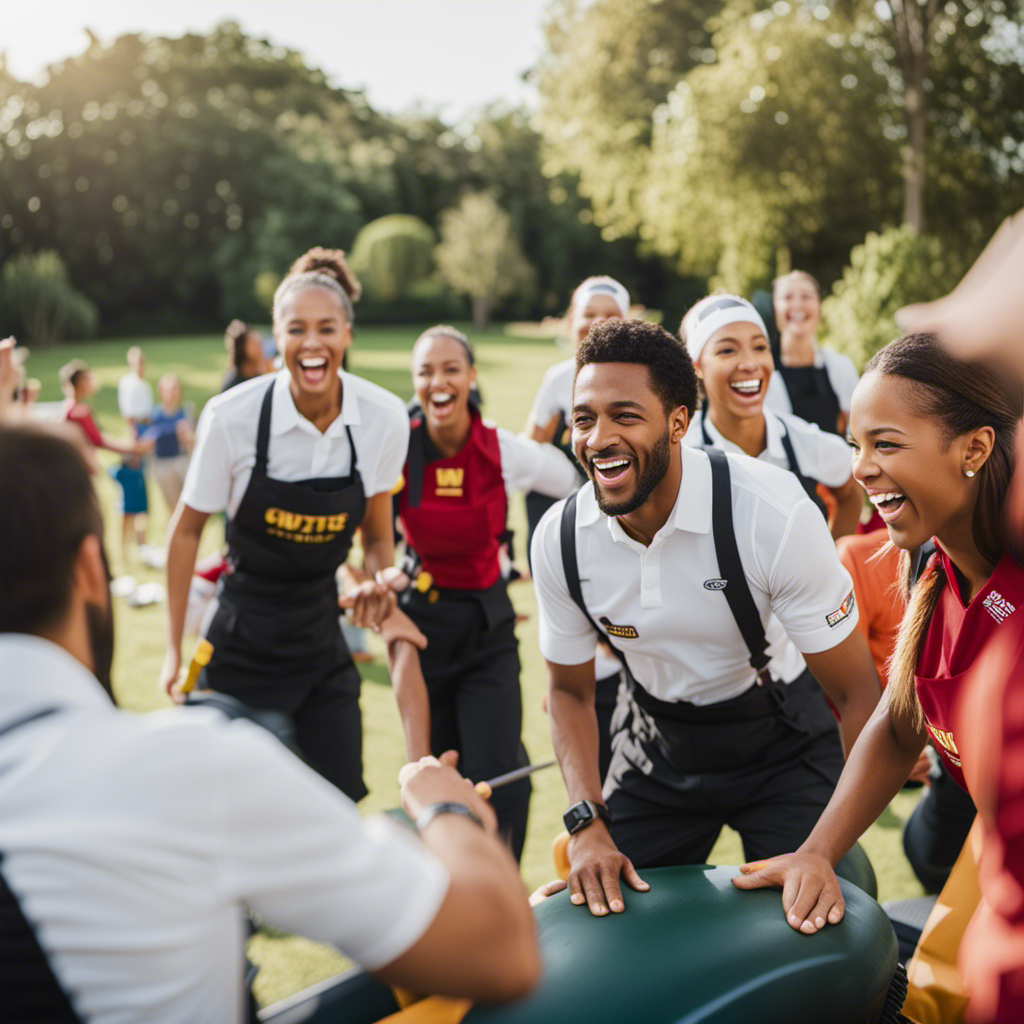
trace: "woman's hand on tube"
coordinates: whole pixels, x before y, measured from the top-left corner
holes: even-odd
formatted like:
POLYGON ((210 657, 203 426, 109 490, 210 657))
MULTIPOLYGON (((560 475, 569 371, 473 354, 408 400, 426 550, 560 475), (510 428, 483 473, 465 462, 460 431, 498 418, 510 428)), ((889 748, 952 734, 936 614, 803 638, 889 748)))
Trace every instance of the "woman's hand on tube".
POLYGON ((821 930, 827 924, 837 924, 843 917, 845 904, 834 869, 827 858, 817 853, 797 851, 796 853, 745 864, 740 867, 741 876, 733 879, 733 884, 739 889, 754 889, 768 887, 781 887, 783 909, 788 923, 793 929, 809 935, 821 930))

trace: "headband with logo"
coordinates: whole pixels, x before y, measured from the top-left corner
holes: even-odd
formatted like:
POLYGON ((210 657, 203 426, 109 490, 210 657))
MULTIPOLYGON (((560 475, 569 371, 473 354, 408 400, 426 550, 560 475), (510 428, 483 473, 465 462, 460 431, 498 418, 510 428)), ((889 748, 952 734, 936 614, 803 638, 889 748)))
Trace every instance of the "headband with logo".
POLYGON ((723 295, 714 298, 698 311, 692 321, 686 325, 686 342, 689 353, 694 363, 698 362, 702 351, 710 338, 721 328, 731 323, 740 322, 749 323, 758 327, 767 338, 767 331, 763 319, 752 304, 739 296, 723 295))

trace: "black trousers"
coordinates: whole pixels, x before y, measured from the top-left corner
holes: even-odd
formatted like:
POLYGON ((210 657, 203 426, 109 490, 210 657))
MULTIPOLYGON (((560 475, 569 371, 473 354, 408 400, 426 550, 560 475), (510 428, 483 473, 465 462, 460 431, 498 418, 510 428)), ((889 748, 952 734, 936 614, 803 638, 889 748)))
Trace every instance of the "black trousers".
MULTIPOLYGON (((489 779, 530 763, 521 739, 522 713, 518 643, 514 631, 514 611, 502 581, 486 591, 433 591, 437 597, 408 590, 401 599, 403 608, 428 639, 428 646, 419 656, 430 699, 432 753, 439 755, 450 748, 459 751, 459 771, 473 782, 489 779)), ((491 799, 501 830, 519 860, 525 840, 530 797, 532 788, 528 779, 495 790, 491 799)))
POLYGON ((807 671, 790 685, 778 684, 766 690, 756 685, 737 698, 705 707, 660 701, 641 691, 625 692, 618 711, 629 711, 613 740, 613 756, 604 791, 613 822, 611 833, 618 847, 640 868, 705 862, 724 824, 740 833, 746 859, 755 860, 793 851, 806 839, 831 796, 845 762, 837 726, 815 678, 807 671))
POLYGON ((964 844, 976 814, 976 808, 971 798, 954 780, 940 761, 939 773, 934 775, 904 827, 903 836, 904 850, 917 878, 928 892, 937 893, 941 891, 964 844))
POLYGON ((268 598, 246 595, 243 600, 222 589, 218 608, 206 634, 214 649, 213 658, 200 677, 200 686, 229 694, 255 710, 273 710, 287 715, 294 723, 296 745, 308 765, 356 802, 368 793, 362 777, 362 728, 359 701, 361 678, 341 635, 335 595, 325 589, 323 615, 313 617, 308 636, 300 629, 294 632, 287 606, 268 598))

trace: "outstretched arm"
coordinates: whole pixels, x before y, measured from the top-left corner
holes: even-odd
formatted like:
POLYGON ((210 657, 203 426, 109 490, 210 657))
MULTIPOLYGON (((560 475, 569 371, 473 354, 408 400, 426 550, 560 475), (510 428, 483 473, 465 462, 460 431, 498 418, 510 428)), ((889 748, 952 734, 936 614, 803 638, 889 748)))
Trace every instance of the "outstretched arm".
POLYGON ((733 880, 738 889, 781 887, 783 907, 790 927, 811 935, 827 923, 836 924, 846 909, 833 868, 882 812, 909 776, 927 738, 923 728, 919 731, 908 721, 892 717, 887 701, 882 700, 854 746, 832 798, 809 837, 794 854, 741 866, 742 875, 733 880))

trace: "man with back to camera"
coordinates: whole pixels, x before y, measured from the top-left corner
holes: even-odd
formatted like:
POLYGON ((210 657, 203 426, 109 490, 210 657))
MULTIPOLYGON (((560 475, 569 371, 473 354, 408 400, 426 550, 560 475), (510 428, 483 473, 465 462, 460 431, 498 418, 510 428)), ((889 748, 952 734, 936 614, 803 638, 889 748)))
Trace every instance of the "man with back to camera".
POLYGON ((682 443, 697 402, 696 372, 684 346, 659 325, 635 320, 611 320, 595 325, 577 351, 572 420, 574 453, 593 484, 548 511, 534 537, 532 553, 540 616, 540 647, 548 665, 553 738, 567 788, 571 900, 598 915, 624 910, 619 875, 634 889, 647 890, 635 867, 704 863, 724 823, 738 830, 750 860, 792 851, 806 838, 835 787, 844 758, 880 697, 877 677, 865 641, 854 629, 857 620, 850 578, 839 562, 827 526, 793 474, 747 457, 689 448, 682 443), (597 766, 593 654, 595 633, 618 650, 633 684, 632 701, 619 707, 628 719, 615 735, 603 801, 597 766), (819 689, 819 681, 841 714, 842 741, 819 689))
POLYGON ((212 709, 178 708, 142 715, 116 709, 110 688, 113 624, 100 511, 84 461, 71 440, 39 426, 0 425, 0 538, 0 946, 0 1019, 23 1022, 241 1022, 248 1016, 242 966, 248 907, 275 926, 333 943, 384 980, 415 990, 498 1001, 522 995, 534 985, 540 968, 531 915, 513 859, 496 839, 494 813, 455 770, 429 758, 403 769, 403 803, 422 831, 422 845, 383 818, 363 822, 351 802, 304 765, 265 730, 247 720, 229 721, 212 709))

